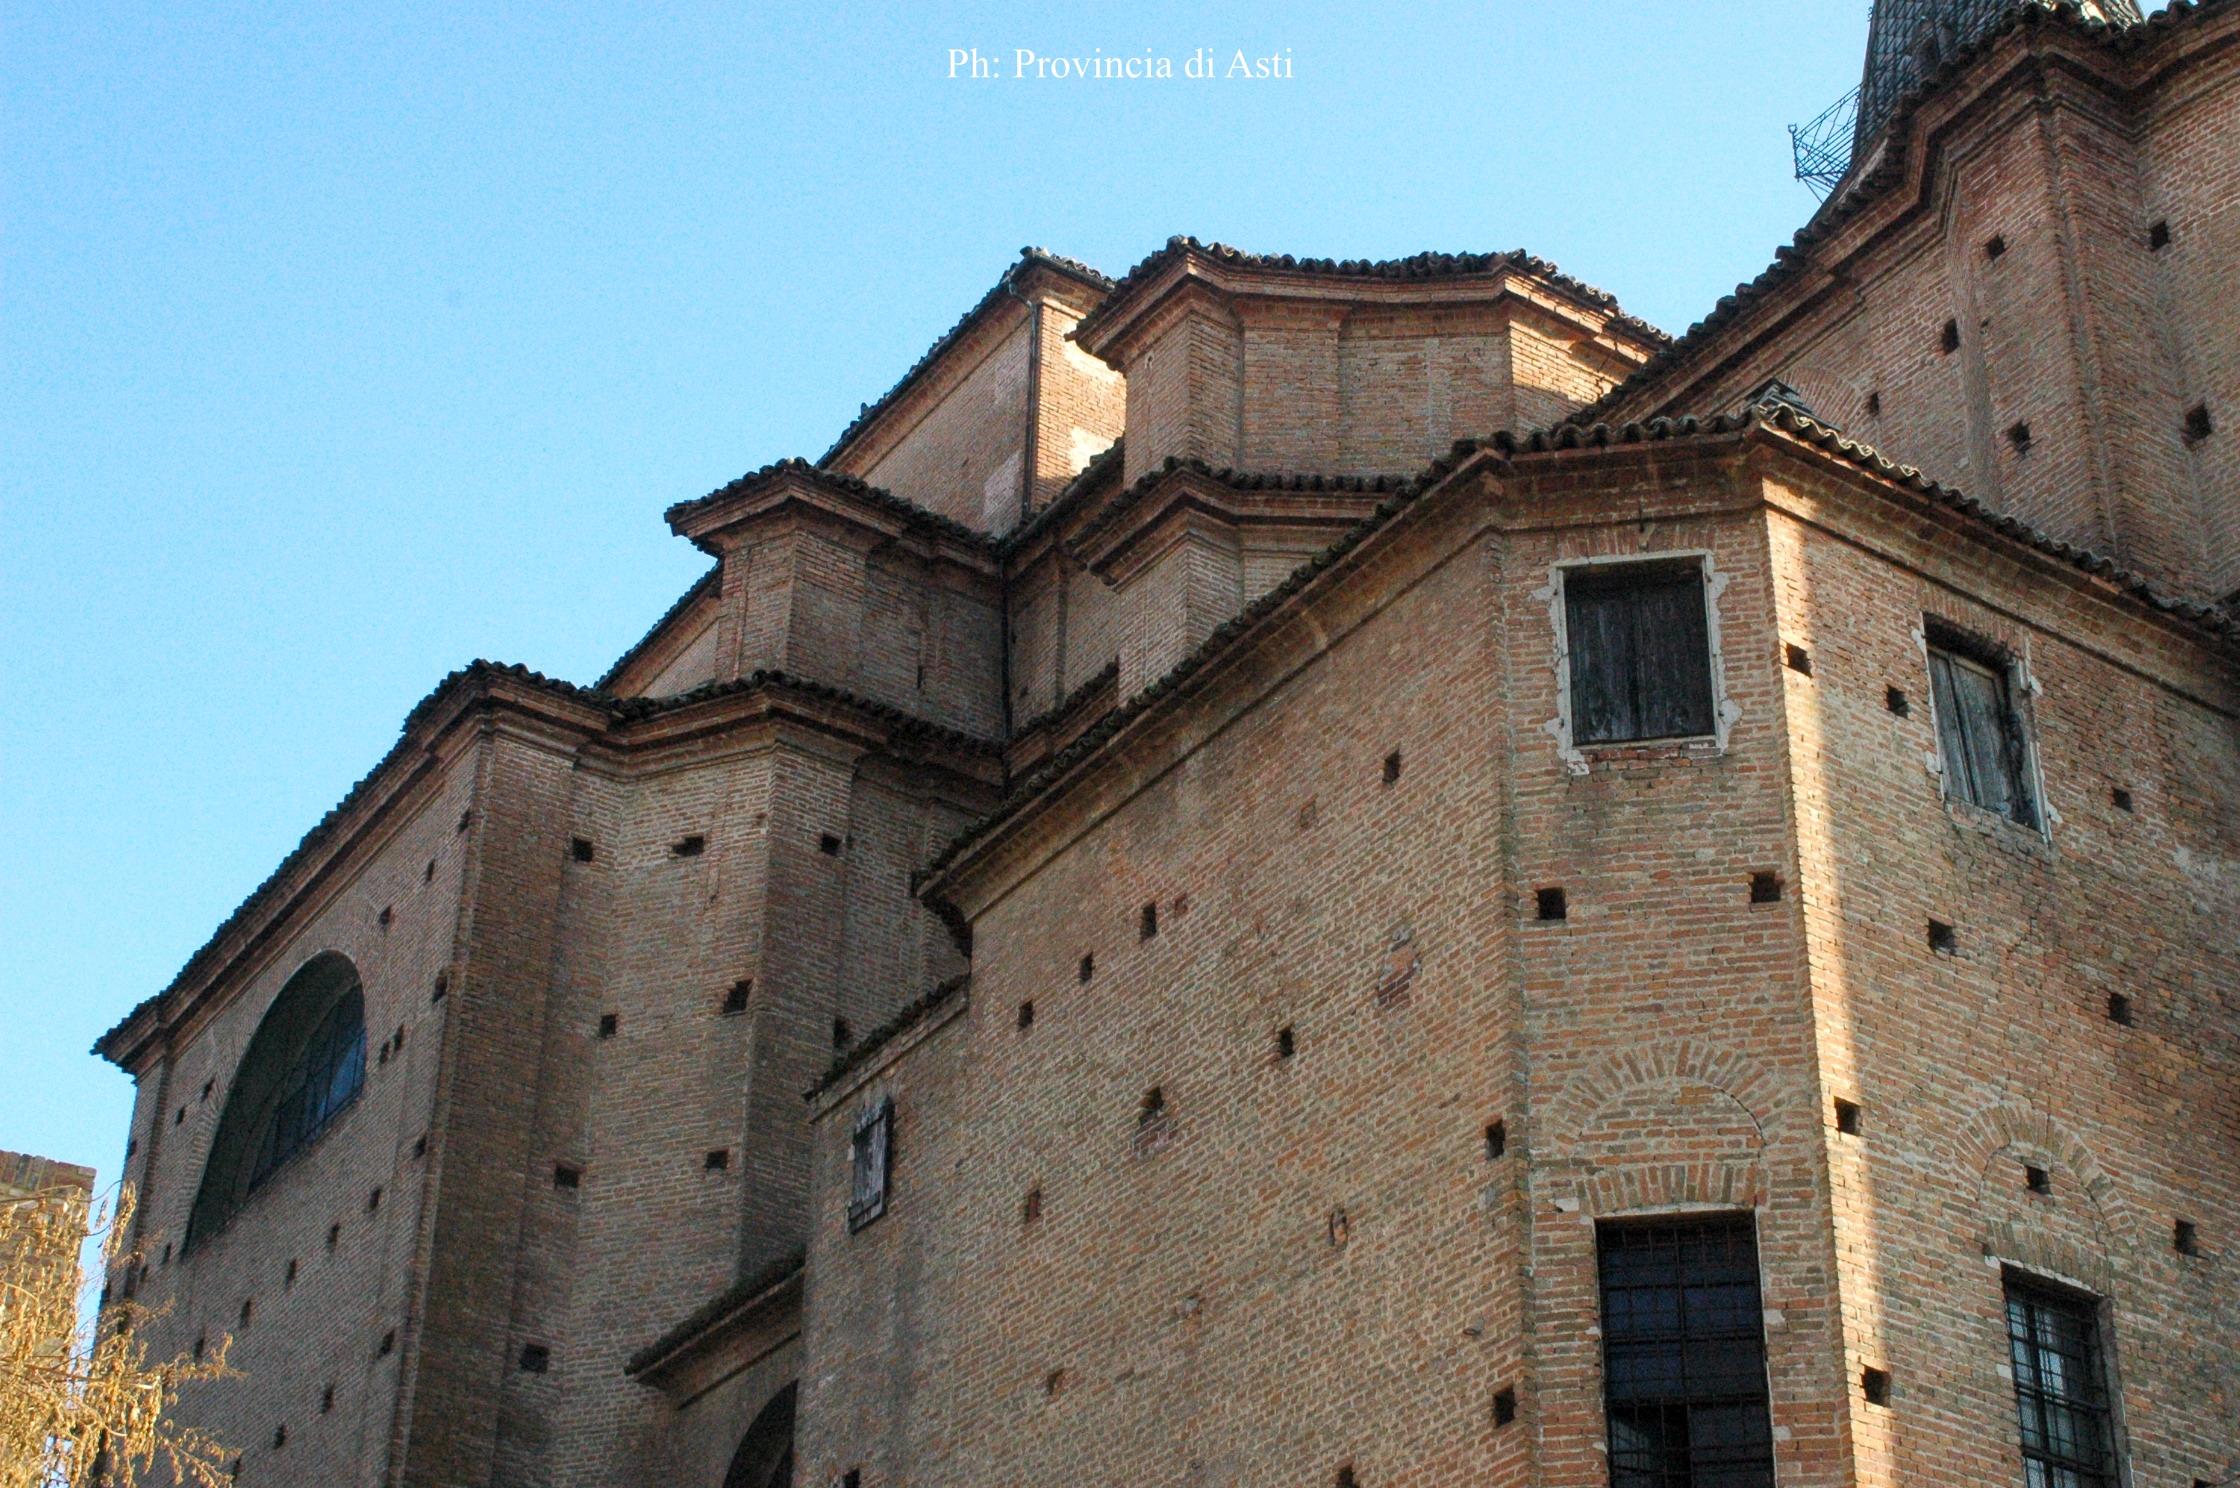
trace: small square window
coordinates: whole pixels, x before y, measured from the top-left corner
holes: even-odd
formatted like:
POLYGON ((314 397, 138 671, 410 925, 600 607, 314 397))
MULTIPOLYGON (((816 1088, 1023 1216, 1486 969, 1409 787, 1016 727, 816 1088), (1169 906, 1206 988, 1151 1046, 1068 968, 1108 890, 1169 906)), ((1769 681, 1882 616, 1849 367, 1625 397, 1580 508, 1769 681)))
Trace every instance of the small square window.
POLYGON ((851 1183, 848 1219, 850 1231, 859 1230, 883 1215, 889 1197, 892 1151, 893 1100, 882 1099, 859 1116, 851 1134, 851 1183))
POLYGON ((1563 614, 1570 689, 1570 734, 1574 746, 1702 736, 1715 732, 1704 578, 1699 560, 1586 565, 1563 572, 1563 614))

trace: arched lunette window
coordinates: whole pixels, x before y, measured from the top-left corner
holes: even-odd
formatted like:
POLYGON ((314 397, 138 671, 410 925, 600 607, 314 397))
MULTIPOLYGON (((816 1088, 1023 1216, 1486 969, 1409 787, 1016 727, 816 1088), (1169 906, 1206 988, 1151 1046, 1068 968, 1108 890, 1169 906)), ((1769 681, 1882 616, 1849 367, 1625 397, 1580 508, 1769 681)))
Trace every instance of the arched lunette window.
POLYGON ((329 951, 311 959, 291 977, 259 1026, 233 1080, 185 1238, 190 1248, 215 1235, 258 1187, 323 1132, 358 1095, 364 1083, 366 1049, 363 994, 356 969, 347 958, 329 951))

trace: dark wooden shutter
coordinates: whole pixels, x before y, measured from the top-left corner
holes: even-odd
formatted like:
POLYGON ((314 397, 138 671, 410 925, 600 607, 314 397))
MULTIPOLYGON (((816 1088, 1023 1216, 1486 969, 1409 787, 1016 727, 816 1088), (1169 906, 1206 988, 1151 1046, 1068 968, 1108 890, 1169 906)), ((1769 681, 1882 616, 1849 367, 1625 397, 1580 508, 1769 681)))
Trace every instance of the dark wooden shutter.
POLYGON ((1702 573, 1698 563, 1619 565, 1571 571, 1565 581, 1565 624, 1572 685, 1572 739, 1579 744, 1700 736, 1715 732, 1702 573))
POLYGON ((893 1106, 891 1099, 885 1099, 859 1117, 851 1138, 851 1192, 848 1217, 851 1230, 862 1228, 883 1213, 888 1193, 893 1106))
POLYGON ((1946 793, 2028 825, 2034 823, 2034 809, 2025 782, 2026 753, 2019 720, 2012 706, 2009 683, 2004 670, 1949 650, 1933 648, 1930 653, 1940 755, 1946 775, 1946 793))

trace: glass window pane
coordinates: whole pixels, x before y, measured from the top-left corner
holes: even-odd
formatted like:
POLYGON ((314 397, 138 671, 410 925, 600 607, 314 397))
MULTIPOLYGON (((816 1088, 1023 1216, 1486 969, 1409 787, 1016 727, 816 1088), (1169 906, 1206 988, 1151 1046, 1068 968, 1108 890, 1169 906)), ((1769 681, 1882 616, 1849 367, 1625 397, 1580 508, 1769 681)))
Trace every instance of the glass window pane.
POLYGON ((2116 1479, 2105 1405, 2104 1368, 2100 1355, 2097 1309, 2093 1302, 2009 1280, 2007 1301, 2010 1347, 2015 1369, 2019 1439, 2031 1483, 2057 1488, 2111 1488, 2116 1479))
POLYGON ((1753 1226, 1747 1215, 1667 1223, 1604 1224, 1598 1233, 1605 1337, 1605 1397, 1613 1485, 1636 1488, 1772 1488, 1771 1430, 1753 1226))

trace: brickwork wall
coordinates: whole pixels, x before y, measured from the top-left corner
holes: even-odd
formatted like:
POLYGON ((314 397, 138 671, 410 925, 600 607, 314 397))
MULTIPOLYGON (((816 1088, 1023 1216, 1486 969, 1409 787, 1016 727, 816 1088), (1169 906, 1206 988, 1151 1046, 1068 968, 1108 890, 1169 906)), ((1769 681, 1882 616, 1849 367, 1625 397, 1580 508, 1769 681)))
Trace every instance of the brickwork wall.
POLYGON ((1169 456, 1203 459, 1216 466, 1240 466, 1243 419, 1241 369, 1243 354, 1241 329, 1227 310, 1202 299, 1171 313, 1169 320, 1128 363, 1123 481, 1131 484, 1169 456))
POLYGON ((1812 676, 1784 670, 1825 1094, 1863 1107, 1860 1136, 1831 1136, 1850 1377, 1867 1364, 1891 1370, 1897 1391, 1887 1411, 1852 1396, 1862 1484, 2020 1481, 2011 1376, 2005 1376, 1999 1262, 2080 1281, 2110 1299, 2132 1474, 2139 1484, 2219 1479, 2230 1472, 2231 1380, 2240 1379, 2240 1337, 2226 1323, 2240 1294, 2225 1239, 2188 1258, 2172 1251, 2173 1221, 2186 1217, 2214 1237, 2236 1233, 2235 1103, 2240 957, 2229 927, 2240 922, 2240 744, 2232 680, 2144 627, 2111 626, 2069 596, 1966 548, 1864 530, 1822 492, 1796 491, 1772 526, 1782 636, 1811 652, 1812 676), (1940 797, 1921 624, 1931 614, 2024 656, 2040 690, 2031 705, 2051 838, 1940 797), (1931 917, 1957 927, 1957 954, 1933 953, 1925 935, 1931 917), (2051 1195, 2026 1192, 2025 1162, 2052 1174, 2051 1195), (2109 995, 2132 998, 2133 1027, 2110 1021, 2109 995), (1909 695, 1906 717, 1889 711, 1889 687, 1909 695), (2112 804, 2117 787, 2131 792, 2133 812, 2112 804))
POLYGON ((1044 301, 1041 311, 1041 352, 1038 368, 1035 416, 1037 423, 1036 473, 1031 505, 1036 512, 1049 505, 1089 461, 1119 438, 1125 426, 1126 380, 1068 338, 1082 317, 1060 303, 1044 301))
POLYGON ((1349 315, 1339 339, 1336 394, 1339 407, 1339 474, 1412 474, 1444 452, 1454 439, 1506 425, 1511 408, 1507 331, 1493 308, 1458 310, 1362 306, 1349 315))
POLYGON ((861 468, 850 458, 837 462, 839 468, 938 513, 995 535, 1009 531, 1019 521, 1023 494, 1022 473, 1027 424, 1027 383, 1032 341, 1029 316, 1022 307, 1005 311, 972 341, 982 360, 874 461, 861 468))
POLYGON ((386 1480, 401 1358, 379 1353, 383 1335, 407 1327, 427 1164, 414 1145, 428 1134, 451 1004, 429 1001, 436 977, 452 963, 471 837, 456 826, 473 804, 478 751, 454 758, 391 836, 267 957, 243 988, 180 1040, 171 1064, 142 1077, 126 1174, 142 1196, 140 1239, 149 1266, 137 1297, 160 1313, 144 1334, 154 1358, 190 1351, 197 1338, 236 1337, 230 1362, 246 1377, 192 1387, 180 1402, 181 1417, 204 1423, 243 1456, 243 1484, 377 1484, 386 1480), (223 1229, 186 1255, 179 1248, 237 1069, 259 1024, 294 971, 326 949, 342 952, 358 969, 365 1001, 368 1054, 364 1092, 315 1143, 264 1183, 223 1229), (402 1027, 403 1050, 384 1061, 378 1047, 402 1027), (335 1390, 332 1411, 321 1411, 323 1390, 335 1390), (272 1447, 280 1426, 288 1428, 285 1448, 272 1447))
POLYGON ((943 726, 991 739, 1002 733, 1000 600, 992 577, 967 575, 833 520, 775 524, 733 547, 725 557, 726 620, 740 637, 724 675, 733 678, 768 667, 837 687, 943 726))
MULTIPOLYGON (((1210 1483, 1326 1481, 1349 1460, 1365 1482, 1514 1481, 1545 1439, 1542 1482, 1600 1482, 1600 1460, 1565 1417, 1598 1409, 1594 1349, 1566 1314, 1593 1306, 1591 1234, 1575 1204, 1622 1208, 1679 1198, 1661 1160, 1703 1156, 1697 1132, 1751 1148, 1740 1182, 1709 1196, 1766 1208, 1770 1265, 1793 1269, 1788 1330, 1775 1343, 1787 1425, 1820 1448, 1802 1482, 1838 1482, 1825 1447, 1841 1386, 1826 1340, 1833 1307, 1808 1301, 1829 1268, 1795 916, 1746 905, 1748 869, 1782 850, 1784 810, 1764 600, 1728 595, 1757 658, 1732 756, 1714 765, 1666 762, 1574 780, 1538 726, 1554 709, 1544 586, 1550 556, 1639 541, 1633 523, 1514 551, 1472 542, 1302 674, 1013 889, 978 921, 971 1012, 883 1079, 898 1097, 896 1208, 860 1236, 844 1233, 846 1105, 822 1126, 802 1464, 813 1482, 861 1463, 872 1485, 1175 1476, 1210 1483), (1706 1007, 1720 1007, 1719 1051, 1642 1082, 1611 1075, 1612 1060, 1701 1029, 1706 1007), (1540 1104, 1600 1079, 1612 1092, 1552 1132, 1543 1177, 1524 1169, 1540 1104), (1573 885, 1581 919, 1560 928, 1520 923, 1531 889, 1553 875, 1573 885), (1500 1386, 1520 1388, 1527 1416, 1497 1432, 1489 1402, 1500 1386), (1141 1145, 1140 1103, 1155 1085, 1170 1117, 1141 1145), (1512 1155, 1488 1164, 1482 1129, 1507 1119, 1512 1155), (1757 1101, 1738 1115, 1700 1114, 1726 1087, 1757 1101), (1159 936, 1138 938, 1141 905, 1156 901, 1159 936), (1526 1382, 1534 1352, 1549 1362, 1539 1395, 1526 1382), (1288 1024, 1298 1053, 1278 1060, 1273 1039, 1288 1024), (1397 748, 1402 779, 1384 786, 1381 761, 1397 748), (1024 1195, 1040 1187, 1041 1218, 1022 1221, 1024 1195)), ((1659 548, 1710 539, 1737 573, 1764 573, 1748 527, 1660 528, 1659 548)))
MULTIPOLYGON (((2178 592, 2215 599, 2239 584, 2240 464, 2231 440, 2186 438, 2186 411, 2240 401, 2229 285, 2240 268, 2240 228, 2221 185, 2240 164, 2233 141, 2240 116, 2240 55, 2202 40, 2188 65, 2159 72, 2138 105, 2058 69, 2032 70, 2021 41, 2010 37, 1987 64, 1973 113, 1952 122, 1966 87, 1922 109, 1920 128, 1936 145, 1927 210, 1916 208, 1911 186, 1888 192, 1870 211, 1879 228, 1850 230, 1813 250, 1849 290, 1729 358, 1706 360, 1702 381, 1674 378, 1613 412, 1618 419, 1732 408, 1771 375, 1795 385, 1819 413, 1887 453, 2069 542, 2108 554, 2178 592), (2170 225, 2171 243, 2156 251, 2148 236, 2155 221, 2170 225), (1942 350, 1947 319, 1958 329, 1958 350, 1942 350), (1989 86, 2010 68, 2015 86, 1989 86)), ((2229 14, 2199 22, 2204 31, 2240 26, 2229 14)))
POLYGON ((2201 540, 2205 590, 2220 596, 2240 590, 2240 440, 2221 435, 2240 428, 2240 308, 2230 290, 2240 282, 2240 205, 2224 185, 2240 174, 2240 135, 2233 60, 2228 54, 2166 77, 2149 102, 2140 147, 2143 180, 2141 214, 2150 228, 2157 221, 2167 223, 2171 242, 2151 256, 2149 274, 2181 407, 2207 406, 2221 434, 2184 448, 2184 481, 2195 494, 2204 525, 2201 540))
POLYGON ((979 915, 970 1010, 832 1105, 819 1128, 802 1464, 811 1482, 861 1467, 867 1485, 1177 1477, 1209 1483, 1326 1481, 1347 1461, 1363 1481, 1605 1483, 1593 1219, 1691 1205, 1757 1215, 1780 1476, 1784 1485, 2018 1481, 1996 1279, 1984 1251, 2066 1275, 2103 1252, 2137 1480, 2213 1476, 2233 1350, 2229 1267, 2169 1251, 2174 1216, 2229 1234, 2232 1027, 2235 806, 2240 777, 2231 676, 2197 647, 1961 542, 1846 507, 1841 536, 1811 532, 1686 469, 1655 476, 1571 462, 1519 479, 1514 507, 1561 523, 1463 542, 1412 579, 1395 568, 1359 581, 1397 596, 1314 661, 1038 861, 979 915), (1549 564, 1644 551, 1712 554, 1724 699, 1735 711, 1725 751, 1606 750, 1572 773, 1543 726, 1557 714, 1549 564), (2028 615, 2043 759, 2063 823, 2038 851, 1940 802, 1926 772, 1925 664, 1912 636, 1924 606, 1966 624, 2028 615), (895 1203, 856 1236, 844 1227, 849 1118, 884 1093, 897 1099, 895 1203), (2159 1011, 2122 1030, 2105 1018, 2105 990, 2127 984, 2159 1011), (1931 955, 1924 924, 1941 909, 1964 928, 1960 958, 1931 955), (1895 1406, 1867 1406, 1856 1383, 1866 1363, 1895 1372, 1895 1406), (2050 1204, 2018 1194, 2024 1157, 2053 1171, 2050 1204), (2136 817, 2096 803, 2115 771, 2136 788, 2136 817), (1487 1401, 1504 1384, 1519 1392, 1519 1422, 1495 1431, 1487 1401), (1864 1104, 1863 1136, 1834 1133, 1831 1096, 1864 1104), (1565 887, 1568 918, 1535 920, 1534 889, 1565 887), (1482 1128, 1504 1119, 1510 1155, 1485 1162, 1482 1128), (1751 903, 1751 875, 1773 871, 1782 899, 1751 903), (1891 715, 1882 688, 1907 684, 1913 717, 1891 715), (1168 1114, 1147 1131, 1138 1113, 1155 1085, 1168 1114), (1782 664, 1792 641, 1810 653, 1811 678, 1782 664), (1157 903, 1159 935, 1139 938, 1141 906, 1157 903), (1387 788, 1378 762, 1397 747, 1403 774, 1387 788))

